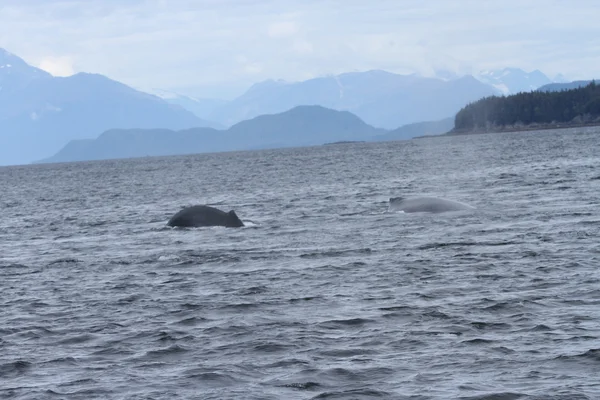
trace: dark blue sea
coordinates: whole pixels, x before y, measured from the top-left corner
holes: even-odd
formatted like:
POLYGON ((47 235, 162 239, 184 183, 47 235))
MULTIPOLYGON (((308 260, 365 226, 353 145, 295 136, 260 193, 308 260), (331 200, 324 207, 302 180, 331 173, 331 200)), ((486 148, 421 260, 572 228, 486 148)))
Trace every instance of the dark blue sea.
POLYGON ((571 130, 434 138, 398 142, 338 144, 318 147, 95 162, 0 167, 0 399, 470 399, 474 400, 555 399, 600 399, 600 128, 571 130), (234 209, 247 226, 174 229, 164 225, 183 205, 209 204, 227 211, 234 209), (474 211, 437 214, 406 214, 387 211, 390 196, 434 195, 470 204, 474 211))

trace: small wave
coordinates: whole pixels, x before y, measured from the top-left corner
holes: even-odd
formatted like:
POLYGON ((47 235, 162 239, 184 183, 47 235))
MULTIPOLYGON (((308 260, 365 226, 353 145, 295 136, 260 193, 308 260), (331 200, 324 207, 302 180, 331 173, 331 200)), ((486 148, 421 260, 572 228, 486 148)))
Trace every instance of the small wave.
POLYGON ((464 400, 516 400, 524 398, 526 395, 519 393, 506 392, 497 393, 487 394, 472 396, 466 396, 460 397, 457 399, 464 400))
POLYGON ((63 357, 55 359, 44 362, 44 364, 60 364, 71 365, 75 365, 77 364, 77 360, 75 358, 71 357, 63 357))
POLYGON ((107 323, 98 325, 95 325, 89 328, 89 331, 93 333, 111 332, 118 331, 125 327, 124 325, 118 323, 112 322, 107 323))
POLYGON ((62 344, 78 344, 88 342, 93 340, 97 338, 93 335, 89 334, 81 334, 83 335, 78 335, 61 340, 57 343, 62 344))
POLYGON ((379 310, 384 311, 404 311, 412 313, 412 308, 408 306, 391 306, 389 307, 382 307, 378 308, 379 310))
POLYGON ((20 201, 3 201, 2 204, 3 208, 11 208, 18 207, 22 205, 22 202, 20 201))
POLYGON ((241 228, 243 229, 260 227, 262 225, 259 223, 254 221, 248 220, 243 220, 244 226, 241 228))
POLYGON ((420 250, 425 250, 441 248, 459 246, 474 246, 479 244, 477 242, 469 241, 470 242, 464 241, 466 242, 445 242, 431 243, 423 245, 416 247, 420 250))
POLYGON ((365 355, 377 354, 378 351, 370 349, 364 349, 359 348, 355 349, 336 349, 321 351, 320 354, 327 356, 335 357, 340 358, 352 357, 356 356, 365 355))
POLYGON ((313 390, 322 386, 322 385, 316 382, 308 381, 310 382, 295 383, 291 383, 279 385, 280 387, 296 389, 301 390, 313 390))
POLYGON ((309 361, 298 359, 285 359, 287 360, 283 360, 275 362, 271 364, 264 365, 265 368, 288 368, 298 366, 306 366, 310 364, 309 361))
POLYGON ((512 349, 508 348, 504 346, 498 346, 500 347, 495 347, 491 348, 491 350, 502 354, 512 354, 516 353, 516 351, 512 349))
POLYGON ((341 327, 351 327, 362 326, 366 324, 373 323, 374 320, 362 318, 350 318, 352 319, 333 320, 325 321, 318 324, 320 326, 329 329, 337 329, 341 327))
POLYGON ((8 264, 0 265, 0 275, 11 276, 17 276, 37 274, 43 271, 40 269, 31 269, 27 265, 15 263, 17 264, 8 264))
POLYGON ((504 323, 496 323, 480 321, 475 321, 477 322, 471 322, 470 325, 480 330, 504 330, 509 329, 512 327, 510 324, 504 323))
POLYGON ((174 356, 178 357, 180 355, 189 351, 189 350, 179 345, 175 344, 167 348, 158 350, 152 350, 145 353, 144 359, 158 359, 169 358, 174 356))
POLYGON ((423 313, 423 317, 424 316, 431 318, 436 319, 448 320, 452 318, 451 316, 445 313, 438 310, 431 310, 423 313))
POLYGON ((83 261, 73 258, 61 258, 54 260, 47 264, 49 266, 51 266, 59 264, 73 264, 80 263, 83 261))
POLYGON ((543 324, 540 324, 530 329, 530 331, 535 332, 546 332, 554 330, 552 328, 548 326, 543 324))
POLYGON ((355 389, 353 390, 344 391, 328 392, 324 392, 312 398, 313 400, 324 399, 356 399, 379 398, 389 398, 393 395, 389 392, 372 389, 355 389))
POLYGON ((223 264, 236 263, 241 261, 241 258, 237 256, 231 254, 218 252, 199 252, 195 250, 191 250, 184 252, 183 256, 188 259, 186 260, 182 256, 182 263, 188 262, 197 263, 221 263, 223 264))
POLYGON ((195 326, 205 322, 209 321, 208 319, 199 317, 192 317, 184 319, 183 319, 174 323, 174 324, 184 326, 195 326))
POLYGON ((488 344, 496 342, 494 340, 479 338, 473 338, 475 339, 465 340, 460 343, 462 343, 476 345, 488 344))
POLYGON ((84 378, 80 379, 75 380, 62 383, 59 384, 60 387, 81 386, 82 385, 94 385, 98 383, 98 381, 92 378, 84 378))
POLYGON ((263 304, 265 303, 243 303, 229 304, 222 307, 222 309, 244 310, 246 310, 258 308, 263 304))
POLYGON ((17 263, 13 263, 11 264, 0 264, 0 269, 26 269, 30 268, 26 265, 17 263))
POLYGON ((43 326, 30 326, 22 328, 10 328, 0 329, 0 332, 6 332, 6 334, 17 334, 22 337, 29 339, 36 339, 44 337, 50 335, 56 334, 56 332, 49 329, 43 326))
POLYGON ((168 331, 158 331, 160 332, 156 332, 151 335, 152 337, 156 337, 156 341, 161 342, 171 342, 176 341, 181 339, 176 336, 176 332, 168 331))
POLYGON ((261 294, 266 292, 269 290, 268 287, 264 286, 254 286, 252 287, 240 289, 237 293, 239 295, 243 296, 261 294))
POLYGON ((134 303, 143 298, 147 297, 146 295, 142 294, 132 294, 125 297, 116 300, 115 304, 120 305, 124 305, 134 303))
POLYGON ((194 368, 184 372, 184 375, 186 378, 201 381, 205 384, 213 386, 228 386, 236 383, 237 381, 235 378, 228 374, 222 373, 223 372, 208 371, 202 368, 194 368))
POLYGON ((180 257, 176 255, 162 255, 158 257, 158 261, 179 261, 180 259, 180 257))
POLYGON ((595 348, 597 349, 591 349, 587 351, 584 353, 573 355, 563 355, 556 357, 556 359, 565 360, 579 360, 577 359, 590 360, 596 362, 600 362, 600 348, 595 348))
POLYGON ((494 311, 494 312, 507 310, 515 308, 514 307, 514 303, 504 302, 499 302, 497 303, 484 308, 483 309, 487 311, 494 311))
POLYGON ((109 222, 111 221, 102 220, 98 220, 100 221, 92 221, 85 223, 79 225, 82 227, 96 227, 103 226, 111 223, 109 222))
POLYGON ((509 241, 491 242, 486 242, 464 241, 460 241, 458 242, 439 242, 422 245, 417 248, 420 250, 425 250, 441 248, 461 246, 505 246, 521 244, 520 242, 509 241))
POLYGON ((188 310, 198 310, 204 308, 204 305, 200 304, 186 303, 184 303, 179 306, 181 309, 188 310))
POLYGON ((504 179, 515 178, 519 177, 519 175, 514 173, 502 173, 498 175, 497 179, 504 179))
POLYGON ((313 258, 332 257, 336 257, 349 255, 360 254, 371 254, 372 250, 369 248, 364 248, 360 249, 336 250, 330 250, 319 252, 314 252, 302 254, 299 256, 302 258, 313 258))
POLYGON ((305 297, 299 298, 294 298, 287 300, 291 303, 293 303, 305 301, 319 300, 323 299, 322 296, 309 296, 305 297))
POLYGON ((33 300, 27 304, 27 308, 35 309, 39 308, 48 307, 51 305, 40 300, 33 300))
POLYGON ((50 392, 55 395, 61 396, 61 398, 80 398, 84 399, 99 398, 110 398, 112 394, 114 394, 113 390, 108 389, 94 388, 89 389, 83 389, 71 392, 67 392, 61 393, 50 390, 45 391, 49 394, 50 392))
POLYGON ((128 349, 123 349, 112 346, 108 347, 105 347, 91 353, 94 356, 127 356, 132 355, 135 353, 134 352, 128 349))
POLYGON ((4 364, 0 364, 0 377, 5 378, 14 378, 24 374, 30 370, 32 366, 31 362, 20 360, 16 360, 18 361, 14 361, 4 364))
POLYGON ((278 343, 274 343, 273 342, 269 343, 264 343, 254 346, 254 351, 256 351, 262 353, 273 353, 282 352, 287 350, 294 346, 290 345, 286 345, 278 343))

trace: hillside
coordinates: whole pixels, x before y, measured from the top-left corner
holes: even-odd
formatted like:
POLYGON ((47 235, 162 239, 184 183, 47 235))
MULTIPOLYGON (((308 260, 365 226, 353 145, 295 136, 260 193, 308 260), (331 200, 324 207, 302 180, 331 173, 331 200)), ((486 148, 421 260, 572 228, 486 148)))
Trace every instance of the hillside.
POLYGON ((559 92, 545 92, 539 91, 524 93, 503 97, 494 96, 482 99, 463 108, 456 115, 453 133, 486 132, 521 129, 527 127, 543 128, 554 126, 573 126, 600 123, 600 86, 593 82, 586 86, 559 92))
POLYGON ((588 85, 593 81, 589 80, 583 80, 579 81, 575 81, 566 83, 553 83, 542 86, 536 90, 546 92, 568 90, 574 89, 588 85))
POLYGON ((405 125, 373 138, 374 141, 382 141, 405 140, 421 136, 432 135, 439 135, 451 131, 454 126, 454 118, 446 118, 441 120, 422 122, 405 125))
POLYGON ((164 129, 145 129, 111 130, 104 132, 96 140, 72 141, 53 156, 39 162, 60 162, 153 156, 159 156, 281 147, 289 147, 315 145, 338 141, 367 140, 386 131, 368 125, 351 113, 332 110, 317 106, 300 106, 279 114, 265 115, 237 124, 226 130, 218 130, 210 128, 198 128, 176 131, 164 129))

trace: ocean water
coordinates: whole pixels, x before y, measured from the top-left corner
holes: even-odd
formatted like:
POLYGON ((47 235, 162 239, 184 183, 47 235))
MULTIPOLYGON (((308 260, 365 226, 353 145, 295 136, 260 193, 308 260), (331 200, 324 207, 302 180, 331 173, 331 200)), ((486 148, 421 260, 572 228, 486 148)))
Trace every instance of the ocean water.
POLYGON ((374 399, 600 399, 600 128, 587 129, 422 139, 402 142, 343 144, 308 148, 0 168, 0 399, 374 399), (247 226, 239 229, 220 228, 171 229, 164 224, 182 206, 207 203, 227 211, 233 208, 247 226), (387 212, 390 196, 435 195, 476 206, 474 211, 432 215, 387 212))

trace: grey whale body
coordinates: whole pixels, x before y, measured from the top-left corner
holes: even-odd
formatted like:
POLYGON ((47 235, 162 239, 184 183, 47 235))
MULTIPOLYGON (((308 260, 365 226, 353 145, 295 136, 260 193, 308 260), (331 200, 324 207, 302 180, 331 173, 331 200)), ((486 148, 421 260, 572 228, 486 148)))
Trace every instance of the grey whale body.
POLYGON ((194 206, 186 207, 178 212, 167 222, 167 226, 174 227, 201 227, 212 226, 235 227, 243 227, 244 225, 234 211, 225 212, 216 208, 204 205, 196 205, 194 206))
POLYGON ((389 199, 389 211, 402 211, 406 213, 426 212, 429 213, 438 213, 454 211, 472 210, 475 208, 467 204, 445 199, 432 197, 411 197, 407 198, 403 197, 395 197, 389 199))

